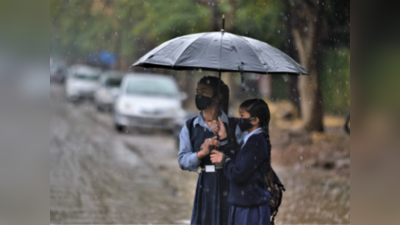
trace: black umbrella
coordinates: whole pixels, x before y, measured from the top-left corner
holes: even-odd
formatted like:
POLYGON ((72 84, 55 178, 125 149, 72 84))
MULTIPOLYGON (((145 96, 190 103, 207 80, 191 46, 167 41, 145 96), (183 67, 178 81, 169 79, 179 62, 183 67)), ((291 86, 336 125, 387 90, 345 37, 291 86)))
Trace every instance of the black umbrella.
POLYGON ((200 69, 210 71, 218 71, 221 79, 221 72, 241 72, 242 82, 242 88, 244 88, 244 78, 243 73, 247 72, 263 74, 270 74, 309 75, 310 73, 294 60, 290 57, 278 49, 266 43, 250 38, 225 32, 223 28, 220 32, 213 32, 199 33, 178 37, 168 41, 160 45, 146 54, 131 66, 139 66, 147 68, 166 68, 176 70, 187 70, 200 69))
POLYGON ((296 75, 305 74, 309 74, 305 69, 294 60, 278 49, 266 43, 250 38, 222 31, 220 32, 213 32, 199 33, 178 37, 162 44, 149 52, 132 65, 135 66, 140 66, 148 68, 165 68, 177 70, 199 69, 212 71, 225 72, 240 72, 240 66, 243 72, 247 72, 265 74, 291 74, 296 75))

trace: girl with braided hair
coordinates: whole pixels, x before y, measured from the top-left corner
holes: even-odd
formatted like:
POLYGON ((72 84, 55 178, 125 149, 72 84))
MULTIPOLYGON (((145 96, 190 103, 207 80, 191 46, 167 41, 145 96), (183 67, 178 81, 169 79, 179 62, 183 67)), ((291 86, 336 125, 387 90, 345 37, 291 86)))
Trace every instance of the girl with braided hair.
POLYGON ((220 124, 218 133, 220 137, 220 150, 225 153, 229 152, 233 153, 226 156, 219 151, 213 150, 210 158, 212 163, 224 163, 224 174, 230 182, 230 191, 228 201, 230 205, 228 225, 271 225, 270 216, 269 200, 271 196, 265 184, 264 175, 270 170, 271 150, 271 146, 269 138, 269 131, 270 113, 268 105, 262 99, 251 99, 242 103, 239 110, 238 126, 242 132, 248 132, 244 139, 243 143, 237 149, 232 151, 229 142, 226 138, 227 134, 221 120, 219 120, 220 124))

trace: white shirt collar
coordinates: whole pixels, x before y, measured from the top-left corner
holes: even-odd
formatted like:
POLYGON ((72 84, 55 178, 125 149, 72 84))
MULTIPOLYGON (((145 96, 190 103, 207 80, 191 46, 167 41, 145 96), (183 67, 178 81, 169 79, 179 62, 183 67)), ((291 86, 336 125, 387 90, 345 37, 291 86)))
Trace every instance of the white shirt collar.
POLYGON ((252 135, 262 133, 262 131, 263 133, 262 128, 257 128, 257 129, 246 135, 244 138, 242 148, 246 143, 247 141, 252 135))
MULTIPOLYGON (((201 114, 201 112, 200 112, 193 122, 193 127, 194 127, 198 124, 203 127, 211 131, 212 131, 213 127, 210 128, 206 123, 203 118, 201 114)), ((229 125, 229 122, 228 117, 222 109, 221 112, 221 118, 222 122, 227 123, 225 124, 229 125)))

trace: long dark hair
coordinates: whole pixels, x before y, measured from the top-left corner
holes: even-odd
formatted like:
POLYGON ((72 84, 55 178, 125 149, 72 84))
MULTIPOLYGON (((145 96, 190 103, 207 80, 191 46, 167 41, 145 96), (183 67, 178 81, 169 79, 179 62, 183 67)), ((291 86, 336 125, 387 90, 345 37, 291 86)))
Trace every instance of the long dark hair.
POLYGON ((271 165, 271 147, 269 132, 269 126, 271 115, 270 117, 270 112, 269 108, 267 104, 264 100, 260 99, 249 99, 251 100, 247 100, 240 105, 240 109, 241 108, 245 109, 251 116, 251 117, 255 117, 259 118, 260 122, 260 126, 263 130, 263 134, 267 142, 268 146, 269 165, 271 165))
POLYGON ((229 101, 229 95, 230 91, 229 88, 223 81, 216 77, 210 76, 206 76, 201 79, 200 79, 199 83, 205 84, 206 85, 210 87, 213 91, 213 97, 217 97, 218 87, 219 84, 220 86, 220 93, 222 96, 220 100, 220 110, 221 108, 224 112, 224 113, 228 115, 229 101))

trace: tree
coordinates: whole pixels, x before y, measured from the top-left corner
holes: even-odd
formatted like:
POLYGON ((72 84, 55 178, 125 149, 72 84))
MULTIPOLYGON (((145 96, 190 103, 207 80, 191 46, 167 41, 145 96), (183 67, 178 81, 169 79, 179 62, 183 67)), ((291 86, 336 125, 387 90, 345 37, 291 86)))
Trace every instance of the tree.
POLYGON ((319 69, 318 66, 321 62, 321 50, 328 47, 331 48, 341 44, 349 45, 349 1, 341 0, 321 0, 317 1, 309 0, 286 0, 285 3, 289 11, 288 15, 291 29, 295 42, 301 65, 311 72, 311 76, 300 76, 298 84, 300 94, 301 112, 304 123, 304 129, 308 131, 323 131, 323 119, 322 96, 320 85, 319 69))
POLYGON ((320 86, 320 82, 318 74, 317 63, 319 55, 320 37, 322 22, 322 7, 323 1, 320 5, 317 1, 300 0, 298 1, 292 1, 290 5, 291 7, 293 23, 292 30, 299 56, 300 62, 311 74, 311 76, 301 76, 299 79, 299 85, 301 109, 301 113, 304 124, 304 129, 308 131, 323 131, 323 120, 322 97, 320 86))

